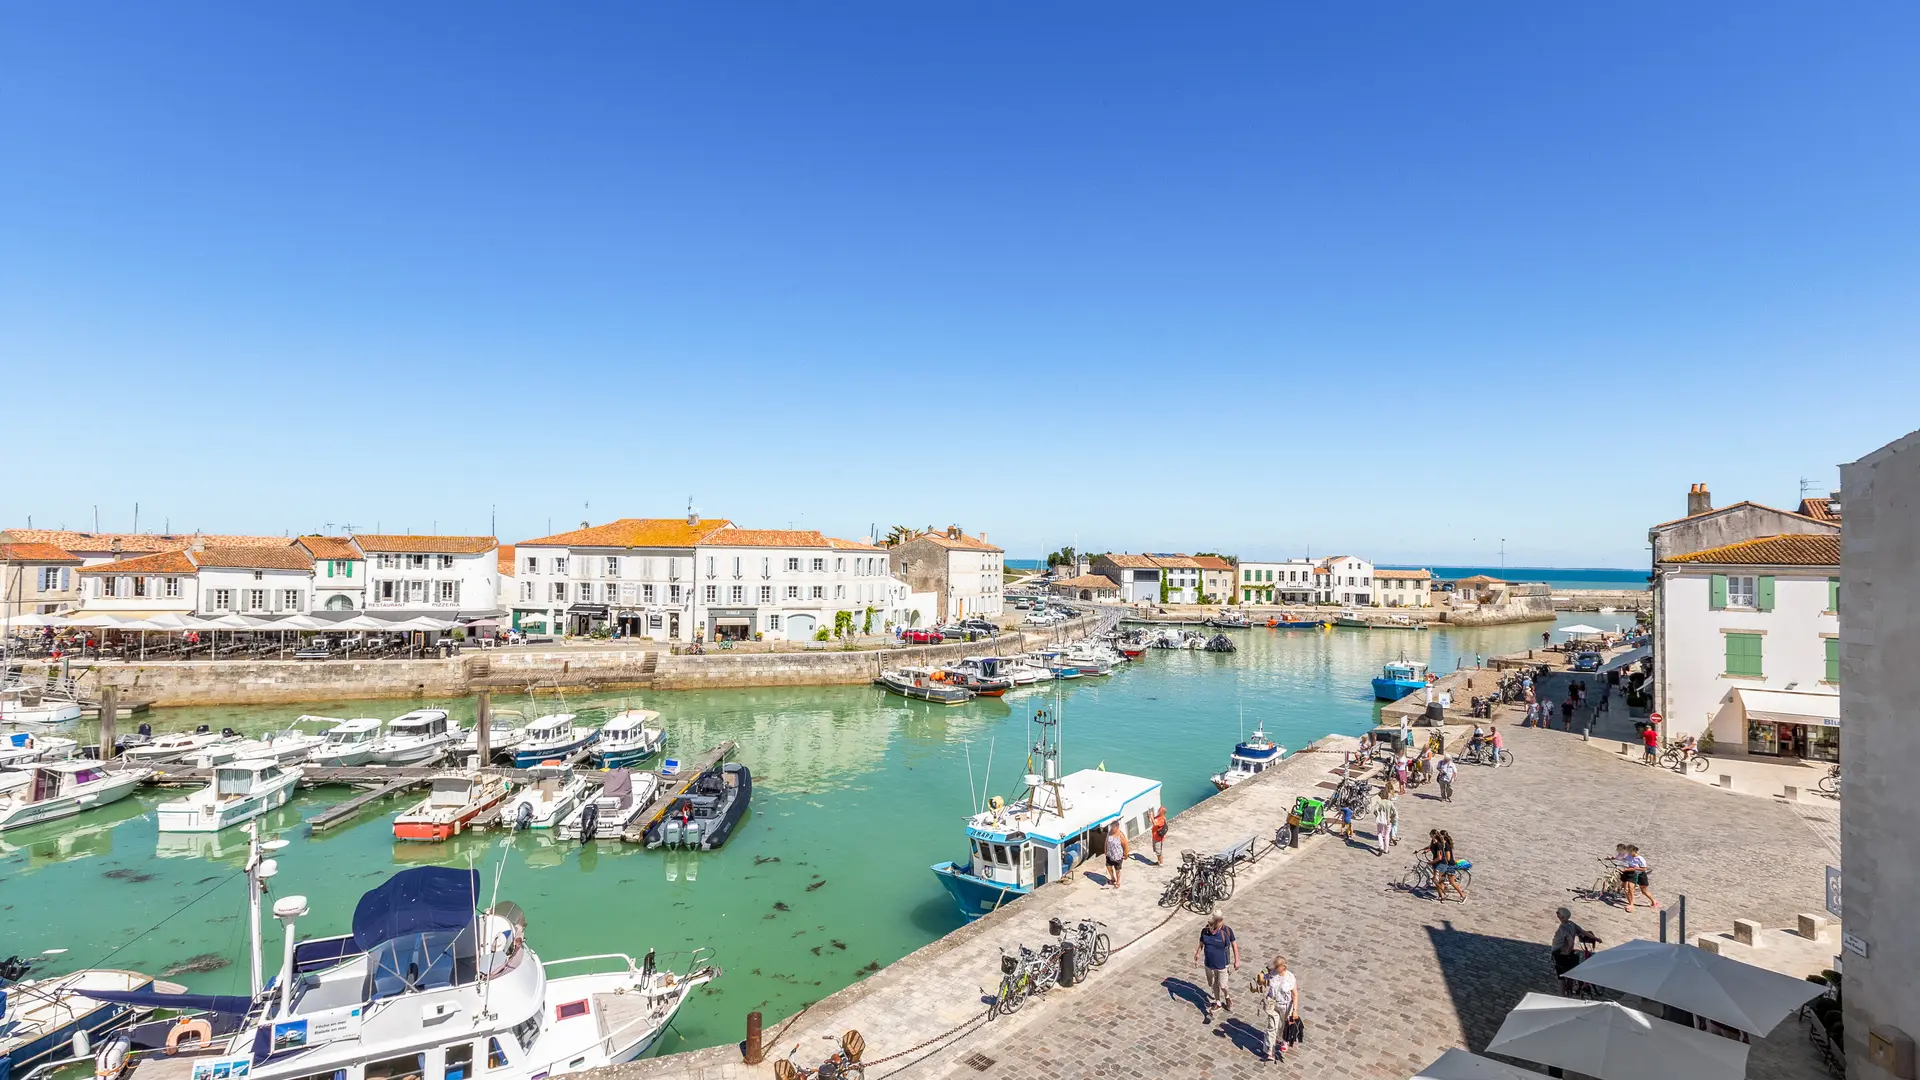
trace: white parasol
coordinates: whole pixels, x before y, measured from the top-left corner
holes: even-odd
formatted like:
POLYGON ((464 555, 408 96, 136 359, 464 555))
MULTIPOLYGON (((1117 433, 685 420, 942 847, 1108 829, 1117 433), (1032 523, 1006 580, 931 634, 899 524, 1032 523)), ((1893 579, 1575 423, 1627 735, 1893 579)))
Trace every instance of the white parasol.
POLYGON ((1580 963, 1568 976, 1584 982, 1620 990, 1681 1009, 1756 1036, 1764 1036, 1807 1001, 1823 993, 1824 986, 1714 954, 1690 945, 1635 939, 1600 952, 1580 963))
POLYGON ((1411 1080, 1537 1080, 1542 1074, 1474 1054, 1463 1049, 1452 1048, 1445 1051, 1441 1057, 1415 1075, 1411 1080))
POLYGON ((1577 1000, 1529 992, 1508 1016, 1486 1049, 1606 1080, 1642 1080, 1654 1076, 1667 1080, 1743 1080, 1749 1047, 1745 1044, 1661 1020, 1613 1002, 1577 1000))

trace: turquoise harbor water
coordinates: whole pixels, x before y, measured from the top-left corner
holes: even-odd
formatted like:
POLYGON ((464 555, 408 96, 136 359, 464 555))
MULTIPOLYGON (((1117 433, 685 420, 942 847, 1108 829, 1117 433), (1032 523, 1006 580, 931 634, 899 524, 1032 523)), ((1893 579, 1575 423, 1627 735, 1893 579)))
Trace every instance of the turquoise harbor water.
MULTIPOLYGON (((648 852, 616 845, 558 846, 543 836, 475 835, 444 845, 396 844, 390 823, 405 801, 378 804, 344 827, 312 836, 303 821, 349 795, 344 788, 304 792, 267 824, 288 841, 274 892, 309 896, 313 913, 300 925, 303 936, 346 931, 358 895, 403 864, 479 865, 490 890, 495 867, 505 868, 498 894, 526 908, 532 945, 546 958, 612 951, 677 953, 712 948, 726 974, 678 1018, 667 1052, 736 1041, 747 1010, 780 1018, 961 925, 929 865, 964 854, 959 830, 969 805, 969 756, 976 790, 984 784, 990 755, 992 791, 1010 792, 1025 761, 1028 715, 1050 696, 1035 691, 950 709, 905 701, 864 686, 612 695, 571 699, 570 704, 641 704, 661 711, 673 747, 691 752, 730 737, 755 775, 755 807, 725 850, 705 854, 648 852)), ((1330 732, 1363 731, 1377 716, 1368 681, 1385 662, 1407 655, 1441 669, 1538 642, 1539 624, 1434 632, 1239 631, 1234 655, 1157 650, 1107 680, 1075 680, 1063 689, 1065 768, 1106 767, 1161 779, 1169 809, 1182 809, 1213 793, 1206 777, 1221 768, 1243 729, 1259 723, 1288 748, 1330 732)), ((0 836, 0 955, 67 947, 60 970, 103 964, 155 972, 198 967, 174 977, 200 992, 246 992, 243 835, 158 836, 151 808, 171 795, 153 790, 89 815, 0 836)), ((393 716, 412 703, 389 701, 155 711, 147 717, 159 731, 211 724, 263 731, 301 714, 393 716)), ((268 956, 277 954, 277 929, 269 919, 268 956)), ((470 701, 446 704, 468 720, 470 701)))

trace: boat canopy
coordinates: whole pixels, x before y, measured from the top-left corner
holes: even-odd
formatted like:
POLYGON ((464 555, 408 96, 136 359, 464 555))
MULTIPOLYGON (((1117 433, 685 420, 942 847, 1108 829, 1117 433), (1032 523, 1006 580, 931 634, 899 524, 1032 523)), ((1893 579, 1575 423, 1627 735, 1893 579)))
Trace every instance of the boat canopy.
POLYGON ((478 870, 443 867, 416 867, 398 872, 381 885, 361 896, 352 921, 354 943, 363 951, 372 951, 378 944, 406 935, 432 931, 458 930, 474 923, 479 881, 478 870))
POLYGON ((632 776, 628 770, 618 769, 609 772, 602 790, 602 797, 614 799, 619 807, 625 808, 633 803, 632 776))

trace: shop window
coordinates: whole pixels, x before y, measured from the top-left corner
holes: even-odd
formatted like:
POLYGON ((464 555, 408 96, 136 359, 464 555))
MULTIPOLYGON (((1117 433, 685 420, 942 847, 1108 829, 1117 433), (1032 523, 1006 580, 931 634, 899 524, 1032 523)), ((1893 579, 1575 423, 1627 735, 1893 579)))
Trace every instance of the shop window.
POLYGON ((1807 757, 1815 759, 1834 762, 1840 761, 1840 733, 1838 727, 1821 727, 1809 729, 1809 743, 1807 757))
POLYGON ((1779 751, 1777 726, 1774 722, 1758 721, 1748 721, 1748 752, 1752 754, 1777 755, 1779 751))

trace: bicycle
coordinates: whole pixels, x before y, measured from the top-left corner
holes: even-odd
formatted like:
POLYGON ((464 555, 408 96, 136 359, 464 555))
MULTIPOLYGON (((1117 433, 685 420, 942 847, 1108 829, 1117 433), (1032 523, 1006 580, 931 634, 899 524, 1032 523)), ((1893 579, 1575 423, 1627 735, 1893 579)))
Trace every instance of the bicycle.
POLYGON ((1622 867, 1610 857, 1601 856, 1597 860, 1601 868, 1598 878, 1592 886, 1585 888, 1574 888, 1569 890, 1577 900, 1608 902, 1615 896, 1624 897, 1625 887, 1621 880, 1622 867))
POLYGON ((1198 914, 1209 914, 1213 909, 1214 905, 1226 901, 1233 894, 1235 882, 1233 863, 1213 856, 1198 861, 1193 887, 1188 896, 1187 907, 1198 914))
POLYGON ((1037 953, 1023 945, 1019 946, 1017 956, 1002 951, 1003 979, 992 1008, 993 1015, 1009 1015, 1018 1011, 1027 999, 1044 993, 1058 981, 1061 953, 1057 946, 1047 943, 1037 953))
POLYGON ((1817 782, 1817 790, 1823 794, 1837 796, 1840 790, 1841 778, 1841 766, 1836 763, 1830 767, 1826 775, 1817 782))
MULTIPOLYGON (((815 1070, 808 1070, 795 1064, 792 1059, 799 1049, 799 1044, 795 1045, 786 1057, 775 1062, 772 1070, 777 1080, 804 1080, 811 1077, 820 1080, 864 1080, 864 1068, 860 1060, 865 1048, 864 1038, 857 1030, 849 1029, 840 1036, 838 1049, 815 1070)), ((821 1036, 832 1040, 833 1036, 821 1036)))
POLYGON ((1601 938, 1591 932, 1582 930, 1578 937, 1576 948, 1578 959, 1567 974, 1557 974, 1562 995, 1589 1000, 1605 1000, 1604 988, 1572 978, 1571 971, 1577 970, 1579 964, 1592 956, 1596 946, 1602 942, 1601 938))
POLYGON ((1514 756, 1511 751, 1504 748, 1496 749, 1489 743, 1483 743, 1478 746, 1469 746, 1459 757, 1464 763, 1496 767, 1511 767, 1514 763, 1514 756))
POLYGON ((1161 907, 1176 907, 1185 906, 1192 894, 1198 854, 1190 850, 1181 852, 1181 862, 1174 876, 1165 887, 1159 902, 1161 907))
MULTIPOLYGON (((1430 892, 1436 899, 1440 899, 1439 881, 1432 863, 1422 859, 1417 861, 1401 879, 1399 886, 1403 891, 1414 893, 1424 890, 1430 892)), ((1471 863, 1464 860, 1455 862, 1451 877, 1463 893, 1469 888, 1471 879, 1471 863)))
POLYGON ((1690 769, 1697 772, 1704 772, 1709 768, 1710 760, 1696 751, 1691 751, 1678 743, 1669 743, 1659 758, 1660 766, 1677 771, 1684 772, 1690 769))
POLYGON ((1104 923, 1089 919, 1082 919, 1069 926, 1057 918, 1050 920, 1049 932, 1060 939, 1063 947, 1070 947, 1075 960, 1075 968, 1069 981, 1077 983, 1092 968, 1103 966, 1111 956, 1111 943, 1104 923))

